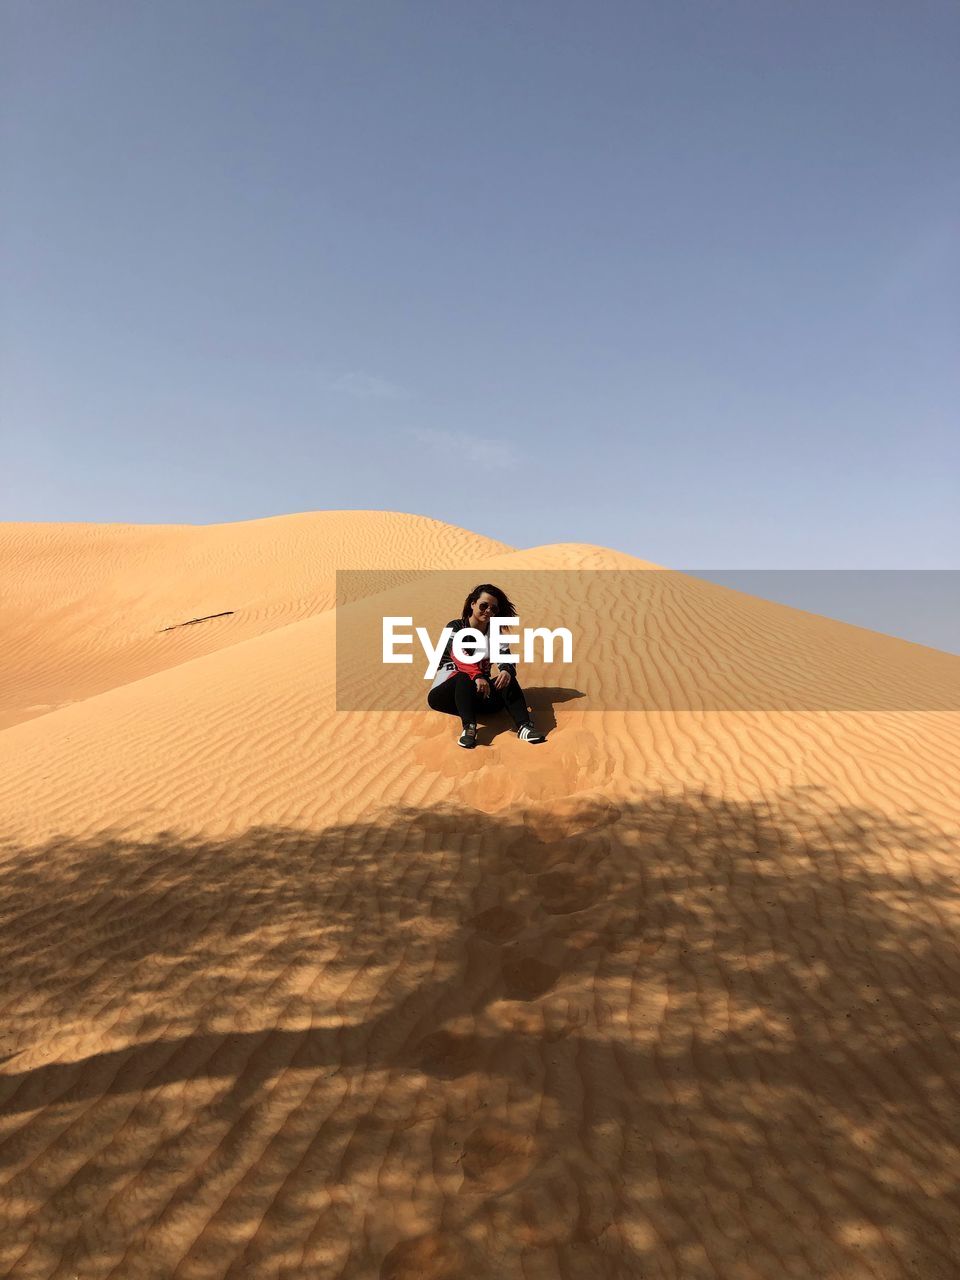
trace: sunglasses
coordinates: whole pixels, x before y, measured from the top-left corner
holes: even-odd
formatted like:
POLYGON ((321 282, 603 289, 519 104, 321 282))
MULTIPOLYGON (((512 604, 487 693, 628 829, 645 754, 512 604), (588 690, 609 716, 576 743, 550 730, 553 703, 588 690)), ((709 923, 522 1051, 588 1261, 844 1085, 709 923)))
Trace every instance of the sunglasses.
POLYGON ((475 606, 478 612, 490 612, 488 611, 497 612, 498 610, 498 606, 494 604, 480 603, 475 606))

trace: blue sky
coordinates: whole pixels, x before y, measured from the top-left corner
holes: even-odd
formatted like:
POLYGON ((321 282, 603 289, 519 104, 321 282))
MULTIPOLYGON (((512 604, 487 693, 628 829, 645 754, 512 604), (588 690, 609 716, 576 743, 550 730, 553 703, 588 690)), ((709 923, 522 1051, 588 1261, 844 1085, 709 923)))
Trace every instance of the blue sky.
POLYGON ((2 11, 3 519, 210 523, 315 509, 374 508, 424 513, 521 546, 576 540, 615 547, 669 567, 939 569, 960 567, 958 387, 960 10, 954 3, 744 0, 461 3, 58 2, 7 0, 2 11))

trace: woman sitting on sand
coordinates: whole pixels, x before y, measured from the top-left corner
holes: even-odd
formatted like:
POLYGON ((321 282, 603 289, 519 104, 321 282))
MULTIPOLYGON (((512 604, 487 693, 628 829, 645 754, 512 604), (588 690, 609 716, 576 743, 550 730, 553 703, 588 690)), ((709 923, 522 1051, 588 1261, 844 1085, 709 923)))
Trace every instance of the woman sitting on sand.
MULTIPOLYGON (((463 725, 459 745, 468 749, 476 746, 478 714, 489 715, 503 709, 507 710, 515 724, 518 738, 531 743, 542 743, 546 737, 535 729, 513 664, 491 665, 489 657, 489 619, 494 614, 504 617, 517 617, 516 610, 503 591, 486 582, 474 588, 464 602, 461 617, 445 624, 454 631, 470 627, 484 634, 484 641, 473 648, 473 661, 461 661, 453 653, 453 636, 446 644, 434 682, 426 698, 431 709, 459 716, 463 725)), ((471 641, 465 639, 464 648, 469 649, 471 641)))

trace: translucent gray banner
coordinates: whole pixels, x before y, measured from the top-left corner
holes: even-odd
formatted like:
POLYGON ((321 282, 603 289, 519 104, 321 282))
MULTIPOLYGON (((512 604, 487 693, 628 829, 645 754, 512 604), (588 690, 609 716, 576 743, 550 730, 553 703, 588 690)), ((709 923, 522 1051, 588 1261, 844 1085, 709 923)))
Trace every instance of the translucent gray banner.
POLYGON ((530 655, 514 668, 524 691, 539 703, 578 700, 583 710, 712 711, 960 711, 960 655, 906 639, 921 618, 926 631, 960 651, 960 571, 858 570, 495 570, 486 579, 475 570, 337 570, 336 643, 336 705, 338 710, 423 710, 431 683, 424 641, 435 648, 445 625, 461 616, 466 597, 485 581, 499 588, 516 608, 513 649, 523 655, 523 635, 539 628, 569 631, 573 650, 565 662, 559 642, 549 662, 542 641, 533 635, 530 655), (410 656, 409 663, 384 663, 384 632, 392 628, 394 654, 410 656), (839 620, 843 610, 858 622, 839 620))

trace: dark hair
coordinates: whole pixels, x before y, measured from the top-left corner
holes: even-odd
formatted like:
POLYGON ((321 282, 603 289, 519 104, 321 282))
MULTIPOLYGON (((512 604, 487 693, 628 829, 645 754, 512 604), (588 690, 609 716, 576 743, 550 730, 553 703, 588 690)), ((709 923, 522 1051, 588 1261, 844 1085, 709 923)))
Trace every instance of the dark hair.
POLYGON ((497 599, 500 616, 505 617, 514 617, 518 616, 514 605, 500 588, 490 583, 483 583, 473 588, 464 601, 461 616, 461 621, 467 623, 471 614, 473 605, 482 593, 489 593, 497 599))

